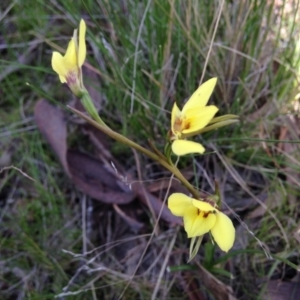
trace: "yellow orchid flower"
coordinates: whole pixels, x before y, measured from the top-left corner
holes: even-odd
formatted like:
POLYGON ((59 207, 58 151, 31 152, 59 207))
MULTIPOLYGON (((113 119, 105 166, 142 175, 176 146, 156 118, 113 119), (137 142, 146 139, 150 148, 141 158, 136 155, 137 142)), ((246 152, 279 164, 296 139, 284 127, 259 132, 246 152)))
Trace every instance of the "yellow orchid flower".
POLYGON ((227 252, 233 245, 235 238, 235 229, 230 218, 219 210, 216 205, 213 205, 208 202, 197 200, 189 197, 181 193, 173 193, 168 200, 168 207, 175 216, 183 217, 185 230, 187 233, 189 238, 192 238, 204 235, 206 233, 210 232, 221 250, 227 252))
POLYGON ((209 123, 217 112, 218 108, 214 105, 206 106, 216 84, 218 78, 212 78, 204 83, 194 92, 181 111, 180 111, 175 102, 172 110, 171 119, 171 131, 172 151, 179 156, 191 153, 197 153, 204 154, 205 148, 201 144, 191 141, 185 140, 185 138, 196 134, 209 123))
POLYGON ((77 33, 77 29, 74 30, 74 33, 72 38, 68 45, 65 55, 63 56, 58 52, 54 51, 52 55, 52 67, 54 71, 58 74, 61 82, 63 83, 67 83, 70 88, 75 95, 79 95, 84 89, 81 68, 85 60, 86 56, 86 46, 85 39, 86 27, 85 20, 81 19, 79 27, 79 37, 77 33))

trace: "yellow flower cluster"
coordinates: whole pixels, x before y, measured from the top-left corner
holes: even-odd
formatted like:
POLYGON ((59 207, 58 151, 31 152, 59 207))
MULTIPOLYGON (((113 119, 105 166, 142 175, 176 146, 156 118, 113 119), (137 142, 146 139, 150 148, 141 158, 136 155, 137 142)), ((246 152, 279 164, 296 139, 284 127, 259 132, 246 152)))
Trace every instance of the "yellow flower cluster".
MULTIPOLYGON (((197 153, 204 154, 205 148, 200 144, 186 139, 204 131, 212 130, 233 123, 237 121, 237 116, 230 115, 214 118, 219 109, 216 106, 207 104, 217 82, 217 78, 212 78, 204 83, 197 89, 186 103, 181 110, 174 104, 171 116, 171 128, 169 134, 172 151, 178 156, 193 153, 197 153)), ((233 245, 235 237, 235 230, 230 218, 220 211, 216 205, 208 201, 194 199, 180 193, 173 193, 168 200, 168 207, 175 216, 183 217, 185 230, 190 238, 202 237, 206 233, 210 232, 213 238, 222 250, 227 252, 233 245)), ((81 19, 79 27, 79 35, 75 29, 72 38, 68 45, 65 55, 63 56, 58 52, 54 51, 52 55, 52 68, 59 76, 61 83, 67 83, 74 94, 81 98, 82 103, 90 115, 101 125, 106 126, 100 127, 105 132, 112 133, 112 130, 105 130, 108 128, 100 118, 88 93, 84 88, 81 69, 86 57, 86 44, 85 40, 86 26, 85 21, 81 19)), ((120 135, 113 135, 116 137, 128 143, 128 139, 120 138, 120 135)), ((166 166, 174 170, 175 166, 171 164, 166 166)), ((152 157, 156 157, 154 153, 148 156, 152 157)), ((130 141, 129 145, 136 145, 130 141)), ((164 165, 168 160, 163 160, 164 165)), ((148 149, 143 152, 149 153, 148 149)), ((144 148, 138 146, 139 150, 144 148)), ((190 185, 187 181, 186 186, 190 185)), ((184 182, 184 178, 180 181, 184 182)))
POLYGON ((235 237, 235 229, 232 222, 229 217, 220 211, 217 206, 203 200, 202 201, 191 198, 181 193, 173 193, 168 200, 168 207, 175 216, 183 217, 185 231, 186 231, 189 238, 205 235, 203 234, 210 232, 221 250, 227 252, 233 245, 235 237))
MULTIPOLYGON (((174 102, 171 117, 171 127, 170 136, 172 151, 178 156, 194 153, 204 154, 205 149, 201 144, 192 141, 186 140, 186 138, 199 134, 213 119, 219 108, 213 105, 207 106, 207 103, 213 91, 218 78, 212 78, 201 85, 191 96, 181 111, 174 102)), ((223 251, 227 252, 233 245, 235 237, 235 229, 230 218, 220 211, 217 206, 203 200, 194 199, 180 193, 175 193, 170 196, 168 200, 168 207, 175 216, 183 217, 185 230, 190 238, 201 237, 206 233, 210 232, 215 241, 223 251)), ((232 120, 234 116, 225 116, 220 120, 227 122, 232 120)), ((215 121, 211 128, 216 128, 223 125, 221 122, 215 121)))

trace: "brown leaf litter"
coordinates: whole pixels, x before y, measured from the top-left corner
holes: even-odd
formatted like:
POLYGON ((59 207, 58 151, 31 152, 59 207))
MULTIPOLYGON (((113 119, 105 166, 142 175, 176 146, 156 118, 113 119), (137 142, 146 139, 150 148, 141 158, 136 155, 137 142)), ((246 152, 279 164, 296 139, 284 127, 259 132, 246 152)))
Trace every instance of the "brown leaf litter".
MULTIPOLYGON (((38 128, 51 146, 58 157, 66 173, 71 179, 76 187, 92 198, 110 204, 126 204, 131 202, 136 198, 145 203, 150 203, 157 216, 162 206, 162 202, 156 197, 147 191, 141 183, 135 180, 133 184, 129 184, 123 179, 132 177, 128 174, 121 175, 116 173, 114 169, 110 167, 108 162, 104 163, 88 154, 83 153, 76 150, 70 150, 67 146, 67 134, 66 119, 64 113, 60 110, 44 100, 40 100, 36 105, 35 110, 35 118, 38 128)), ((181 220, 171 214, 168 208, 164 206, 162 211, 161 218, 170 223, 177 224, 181 224, 181 220)), ((94 135, 93 141, 97 140, 98 148, 101 141, 95 135, 95 133, 89 133, 89 135, 94 135)), ((111 157, 108 150, 106 149, 106 155, 111 157)), ((84 131, 90 131, 86 126, 84 131)), ((114 163, 117 164, 116 160, 113 158, 114 163)), ((119 167, 118 172, 122 169, 119 167)))

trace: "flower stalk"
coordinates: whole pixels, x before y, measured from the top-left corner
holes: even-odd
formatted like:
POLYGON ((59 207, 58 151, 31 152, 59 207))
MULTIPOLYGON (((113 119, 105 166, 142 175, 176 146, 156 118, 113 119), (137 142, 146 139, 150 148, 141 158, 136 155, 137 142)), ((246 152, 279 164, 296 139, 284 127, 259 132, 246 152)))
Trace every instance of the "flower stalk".
POLYGON ((171 164, 165 159, 153 152, 143 147, 122 135, 114 131, 105 125, 94 120, 85 114, 69 106, 67 107, 73 112, 104 133, 114 139, 130 147, 131 147, 144 154, 155 161, 156 161, 172 173, 173 173, 189 191, 193 196, 194 198, 198 199, 199 195, 198 191, 194 189, 194 187, 190 184, 179 170, 174 164, 171 164))
POLYGON ((88 112, 90 116, 100 124, 107 127, 107 126, 104 122, 99 115, 97 110, 94 104, 92 99, 91 99, 90 95, 86 89, 82 94, 80 99, 82 104, 87 112, 88 112))

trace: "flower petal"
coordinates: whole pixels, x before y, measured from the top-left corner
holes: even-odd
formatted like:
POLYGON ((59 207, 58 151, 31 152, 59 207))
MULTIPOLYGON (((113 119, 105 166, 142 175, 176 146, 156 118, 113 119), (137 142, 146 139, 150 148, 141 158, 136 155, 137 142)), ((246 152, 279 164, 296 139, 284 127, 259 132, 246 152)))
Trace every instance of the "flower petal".
POLYGON ((235 238, 235 229, 231 220, 228 216, 221 212, 218 212, 216 216, 217 216, 215 224, 211 230, 212 235, 215 241, 218 245, 220 249, 226 252, 233 246, 235 238))
POLYGON ((202 107, 206 106, 207 103, 213 91, 217 81, 217 78, 212 78, 204 83, 200 86, 198 88, 192 95, 185 105, 182 110, 183 114, 187 110, 192 108, 196 106, 200 106, 202 107))
POLYGON ((78 67, 81 68, 85 60, 86 56, 86 44, 85 40, 86 28, 86 24, 84 20, 82 19, 81 19, 79 27, 79 38, 78 55, 78 67))
POLYGON ((216 215, 214 214, 209 214, 205 217, 204 218, 202 214, 198 214, 198 209, 194 207, 189 207, 187 208, 183 218, 184 220, 184 226, 185 230, 187 233, 189 238, 203 235, 208 232, 212 229, 216 221, 216 215))
POLYGON ((195 208, 196 212, 197 210, 192 204, 192 198, 191 198, 186 195, 182 193, 173 193, 168 199, 168 207, 171 211, 173 215, 182 217, 185 213, 186 209, 190 206, 195 208))
POLYGON ((60 78, 61 83, 67 83, 66 77, 59 75, 59 80, 60 78))
POLYGON ((58 52, 54 51, 52 55, 52 59, 51 62, 53 70, 58 74, 62 83, 66 82, 65 78, 68 72, 68 70, 65 65, 64 57, 58 52), (62 80, 63 78, 64 80, 64 81, 62 80))
POLYGON ((181 113, 181 112, 178 107, 176 103, 174 103, 171 114, 171 129, 173 133, 173 134, 177 135, 178 133, 175 127, 175 125, 176 119, 180 117, 181 113))
POLYGON ((69 70, 77 69, 77 63, 76 48, 75 43, 73 39, 74 38, 72 38, 69 43, 65 54, 64 59, 65 64, 69 70))
POLYGON ((192 141, 184 140, 174 140, 172 144, 172 152, 178 156, 184 155, 192 153, 198 153, 202 154, 205 152, 205 148, 200 144, 192 141))
POLYGON ((201 211, 207 212, 211 211, 215 211, 217 209, 214 207, 209 203, 204 201, 193 199, 192 200, 192 204, 201 211))
POLYGON ((185 134, 195 132, 203 128, 209 123, 216 113, 217 113, 218 109, 216 106, 210 105, 212 106, 202 107, 198 106, 193 108, 186 111, 185 116, 186 117, 185 122, 189 124, 188 129, 181 130, 184 135, 185 134))

